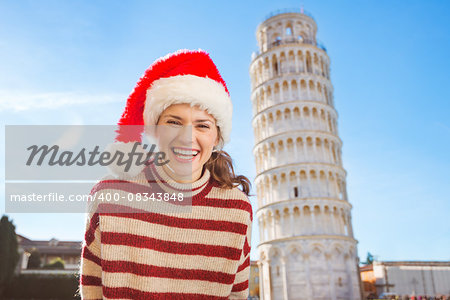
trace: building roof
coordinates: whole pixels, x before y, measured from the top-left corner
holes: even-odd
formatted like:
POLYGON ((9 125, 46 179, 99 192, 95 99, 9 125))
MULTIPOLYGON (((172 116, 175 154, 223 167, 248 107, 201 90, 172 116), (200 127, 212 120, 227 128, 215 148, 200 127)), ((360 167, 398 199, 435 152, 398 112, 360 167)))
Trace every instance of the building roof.
POLYGON ((82 241, 60 241, 54 238, 48 241, 44 240, 33 240, 29 239, 24 236, 17 234, 18 243, 20 247, 26 251, 30 251, 34 248, 38 250, 42 254, 68 254, 79 255, 82 248, 82 241))
POLYGON ((366 265, 360 266, 360 271, 371 271, 373 270, 373 266, 371 263, 370 265, 366 265))
POLYGON ((375 266, 376 265, 395 266, 450 266, 450 261, 374 261, 375 266))

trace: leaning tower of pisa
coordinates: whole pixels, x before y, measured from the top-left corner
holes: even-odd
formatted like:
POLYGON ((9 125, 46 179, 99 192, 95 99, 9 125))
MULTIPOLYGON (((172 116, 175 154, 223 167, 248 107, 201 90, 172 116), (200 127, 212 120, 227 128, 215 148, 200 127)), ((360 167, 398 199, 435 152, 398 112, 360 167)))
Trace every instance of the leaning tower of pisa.
POLYGON ((258 208, 256 215, 260 230, 260 242, 258 246, 260 278, 260 295, 262 299, 347 300, 361 299, 357 251, 351 223, 351 205, 348 200, 346 189, 346 172, 343 167, 341 156, 342 143, 337 130, 337 113, 334 106, 332 85, 329 72, 330 61, 325 48, 316 41, 317 24, 307 12, 290 10, 271 14, 258 27, 256 33, 259 51, 253 54, 250 71, 252 85, 253 125, 255 139, 254 154, 257 172, 255 184, 257 190, 258 208))

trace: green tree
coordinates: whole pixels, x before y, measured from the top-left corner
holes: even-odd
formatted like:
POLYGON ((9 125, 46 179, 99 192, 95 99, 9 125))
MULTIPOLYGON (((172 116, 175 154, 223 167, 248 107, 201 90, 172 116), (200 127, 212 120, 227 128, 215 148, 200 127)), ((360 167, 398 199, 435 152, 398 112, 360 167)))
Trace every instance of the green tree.
POLYGON ((65 268, 65 264, 64 259, 63 261, 61 257, 57 257, 50 262, 50 263, 43 266, 43 269, 63 269, 65 268))
POLYGON ((3 215, 0 221, 0 294, 1 296, 6 287, 11 281, 13 277, 15 268, 19 260, 18 245, 17 237, 15 231, 15 227, 6 215, 3 215))
POLYGON ((27 269, 36 269, 40 268, 41 264, 41 260, 40 253, 36 248, 32 249, 30 255, 27 266, 27 269))
POLYGON ((363 264, 367 265, 371 265, 373 263, 374 259, 373 255, 369 252, 367 254, 366 262, 363 262, 363 264))

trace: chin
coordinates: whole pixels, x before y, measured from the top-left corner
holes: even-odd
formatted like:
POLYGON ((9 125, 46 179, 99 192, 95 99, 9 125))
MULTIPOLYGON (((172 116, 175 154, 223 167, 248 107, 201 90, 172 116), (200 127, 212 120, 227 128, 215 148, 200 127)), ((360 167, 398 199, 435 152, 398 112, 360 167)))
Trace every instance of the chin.
POLYGON ((169 168, 175 175, 185 177, 192 176, 193 172, 193 170, 191 166, 189 165, 182 165, 175 163, 169 162, 168 165, 169 168))

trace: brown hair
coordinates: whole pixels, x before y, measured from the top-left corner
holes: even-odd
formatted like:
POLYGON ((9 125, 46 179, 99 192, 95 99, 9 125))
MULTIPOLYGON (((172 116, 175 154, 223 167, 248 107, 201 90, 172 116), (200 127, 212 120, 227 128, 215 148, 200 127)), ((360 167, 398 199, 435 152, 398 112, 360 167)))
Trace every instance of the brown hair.
MULTIPOLYGON (((205 163, 205 167, 210 171, 211 177, 219 183, 221 188, 233 189, 231 188, 242 186, 242 191, 248 196, 250 196, 250 190, 251 184, 250 180, 246 177, 242 175, 236 176, 234 170, 231 156, 226 152, 222 150, 218 150, 213 152, 209 160, 205 163)), ((220 128, 217 127, 219 137, 222 139, 220 132, 220 128)))

